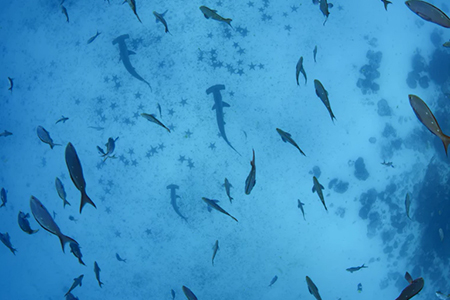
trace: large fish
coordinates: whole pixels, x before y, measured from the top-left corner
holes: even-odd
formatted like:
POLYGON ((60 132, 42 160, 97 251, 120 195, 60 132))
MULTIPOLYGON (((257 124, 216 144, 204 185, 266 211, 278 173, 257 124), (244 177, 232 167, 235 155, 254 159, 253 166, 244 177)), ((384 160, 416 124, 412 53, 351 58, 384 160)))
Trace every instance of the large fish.
POLYGON ((233 219, 237 222, 238 222, 238 220, 227 212, 222 208, 214 201, 210 199, 203 197, 202 200, 212 208, 226 215, 227 215, 233 219))
POLYGON ((55 144, 50 136, 49 132, 41 126, 38 126, 37 129, 37 134, 40 140, 45 143, 49 145, 52 150, 54 146, 60 146, 60 144, 55 144))
POLYGON ((66 164, 70 174, 72 180, 77 189, 81 192, 80 213, 81 213, 83 208, 85 204, 89 203, 96 208, 96 206, 86 193, 86 183, 84 179, 81 163, 79 159, 75 149, 73 145, 69 142, 65 150, 65 156, 66 164))
POLYGON ((291 134, 282 130, 278 128, 276 128, 276 130, 280 135, 283 141, 283 142, 287 142, 291 144, 299 150, 301 154, 303 154, 305 157, 306 155, 299 147, 295 141, 291 138, 291 134))
POLYGON ((251 162, 250 161, 251 166, 251 170, 245 182, 245 194, 249 195, 251 192, 256 183, 256 173, 255 156, 255 152, 253 148, 253 158, 251 162))
POLYGON ((228 18, 224 18, 218 14, 217 15, 217 10, 214 10, 209 8, 205 6, 200 6, 200 9, 206 19, 208 19, 210 18, 217 21, 226 23, 227 24, 231 27, 232 27, 231 23, 232 19, 228 18))
POLYGON ((441 139, 444 145, 445 151, 447 155, 448 146, 450 143, 450 136, 445 135, 442 131, 436 119, 431 111, 423 100, 418 97, 414 95, 409 95, 410 104, 414 111, 417 117, 428 130, 435 135, 441 139))
POLYGON ((309 292, 318 300, 321 300, 321 296, 320 295, 317 287, 313 282, 308 276, 306 276, 306 280, 309 292))
POLYGON ((182 286, 182 288, 183 292, 188 300, 196 300, 198 299, 195 295, 188 287, 184 286, 182 286))
POLYGON ((302 73, 305 79, 305 85, 307 82, 307 76, 303 66, 303 57, 300 57, 300 58, 296 66, 296 81, 298 86, 299 84, 299 74, 302 73))
POLYGON ((35 230, 32 230, 29 223, 28 219, 30 216, 28 213, 26 214, 20 211, 19 210, 18 219, 18 223, 21 229, 25 232, 29 234, 33 234, 37 232, 38 232, 39 229, 35 230))
POLYGON ((65 252, 64 245, 69 242, 70 243, 74 243, 79 244, 75 240, 63 234, 58 226, 53 219, 48 211, 42 203, 35 197, 31 195, 30 201, 30 205, 31 211, 34 217, 41 227, 47 231, 55 235, 59 238, 62 248, 63 252, 65 252))
POLYGON ((61 181, 57 176, 55 180, 55 185, 57 192, 59 196, 63 201, 63 207, 65 208, 66 205, 72 206, 71 205, 66 199, 66 193, 64 187, 64 186, 61 181))
POLYGON ((324 198, 323 191, 324 187, 321 185, 315 175, 313 178, 313 182, 312 193, 317 192, 322 203, 326 210, 328 210, 327 209, 324 198))
POLYGON ((422 289, 424 285, 424 280, 422 277, 416 278, 418 279, 413 280, 411 276, 408 272, 406 272, 405 277, 405 278, 410 284, 404 289, 396 300, 406 300, 410 299, 419 293, 422 289))
POLYGON ((328 97, 328 93, 325 89, 322 84, 319 80, 314 80, 314 82, 316 94, 321 100, 324 104, 329 112, 330 115, 333 122, 334 122, 335 117, 332 111, 328 97))
POLYGON ((418 0, 410 0, 405 2, 406 6, 424 20, 437 24, 446 28, 450 28, 450 18, 442 11, 438 8, 427 2, 418 0))

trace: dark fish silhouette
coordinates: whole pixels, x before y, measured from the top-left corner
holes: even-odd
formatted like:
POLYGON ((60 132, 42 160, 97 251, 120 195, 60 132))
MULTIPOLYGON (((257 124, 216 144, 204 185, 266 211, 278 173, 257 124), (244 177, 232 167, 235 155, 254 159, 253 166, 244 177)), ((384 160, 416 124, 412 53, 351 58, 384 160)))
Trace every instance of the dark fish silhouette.
POLYGON ((184 293, 188 300, 196 300, 198 299, 195 295, 190 289, 185 286, 182 286, 183 293, 184 293))
POLYGON ((80 264, 85 265, 85 264, 82 260, 82 254, 78 243, 70 242, 71 253, 77 258, 80 264))
POLYGON ((18 251, 12 245, 10 241, 10 237, 8 233, 7 232, 4 234, 0 233, 0 240, 15 256, 15 252, 18 251))
POLYGON ((165 126, 162 122, 158 120, 154 114, 141 113, 141 116, 148 120, 149 121, 154 123, 166 129, 169 133, 171 132, 169 128, 165 126))
POLYGON ((135 0, 124 0, 130 5, 130 9, 131 8, 133 12, 136 16, 139 21, 139 22, 143 23, 142 22, 139 17, 137 13, 136 7, 136 3, 135 0))
POLYGON ((99 267, 97 262, 95 260, 94 265, 94 270, 95 276, 97 280, 100 287, 105 283, 101 282, 100 277, 100 271, 101 271, 100 267, 99 267))
POLYGON ((12 135, 12 133, 6 130, 3 131, 5 132, 0 133, 0 137, 6 137, 12 135))
POLYGON ((431 4, 427 2, 418 0, 411 0, 405 2, 406 6, 412 11, 420 17, 425 20, 436 24, 446 28, 450 28, 450 18, 442 11, 438 8, 431 4))
POLYGON ((278 277, 275 275, 271 281, 269 285, 270 288, 276 281, 277 281, 278 277))
POLYGON ((226 23, 227 24, 231 27, 232 27, 231 23, 232 19, 228 18, 224 18, 218 14, 217 15, 217 10, 214 10, 209 8, 205 6, 200 6, 200 9, 206 19, 210 19, 210 18, 217 21, 226 23))
POLYGON ((219 250, 219 244, 217 239, 213 247, 212 263, 213 267, 214 265, 214 260, 218 250, 219 250))
POLYGON ((102 33, 97 31, 97 33, 95 35, 88 39, 87 44, 89 44, 93 42, 93 41, 102 33))
POLYGON ((317 287, 313 282, 308 276, 306 276, 306 280, 309 292, 318 300, 322 300, 317 287))
POLYGON ((0 206, 0 208, 5 206, 7 202, 7 193, 5 189, 3 187, 0 192, 0 196, 2 203, 0 206))
POLYGON ((119 261, 127 263, 126 262, 127 259, 125 259, 121 258, 119 254, 117 252, 116 255, 116 259, 119 261))
POLYGON ((278 128, 276 128, 277 131, 281 137, 283 142, 287 142, 291 144, 299 150, 301 154, 303 154, 305 157, 306 155, 300 148, 295 141, 291 138, 291 134, 282 130, 278 128))
POLYGON ((330 13, 329 12, 329 3, 328 5, 327 0, 320 0, 319 5, 319 7, 321 11, 326 18, 323 24, 324 26, 326 22, 330 13))
POLYGON ((298 207, 301 211, 304 219, 306 221, 305 217, 304 208, 303 209, 304 203, 302 203, 298 198, 298 207))
POLYGON ((57 120, 55 124, 57 124, 61 122, 65 123, 65 122, 70 118, 62 116, 61 118, 57 120))
POLYGON ((313 182, 312 193, 317 192, 322 203, 326 210, 328 210, 327 209, 324 198, 323 191, 324 187, 319 183, 318 179, 314 176, 313 177, 313 182))
POLYGON ((313 51, 313 56, 315 64, 316 62, 317 49, 317 45, 316 45, 313 51))
POLYGON ((54 146, 62 146, 59 144, 55 144, 50 136, 49 132, 41 126, 38 126, 37 129, 37 134, 39 138, 42 142, 47 144, 49 145, 52 150, 54 146))
POLYGON ((203 197, 202 200, 206 203, 212 208, 226 215, 227 215, 237 222, 238 222, 238 220, 227 212, 222 208, 214 201, 210 199, 203 197))
POLYGON ((25 232, 29 234, 33 234, 37 232, 38 232, 39 229, 33 230, 31 228, 28 219, 30 216, 28 213, 26 214, 20 211, 19 210, 18 219, 18 223, 21 229, 25 232))
POLYGON ((332 111, 328 97, 328 93, 325 89, 322 84, 319 80, 314 80, 314 82, 316 94, 321 100, 324 104, 329 112, 331 118, 334 123, 334 121, 335 117, 332 111))
POLYGON ((55 180, 55 185, 57 192, 59 196, 63 201, 63 207, 65 208, 66 205, 72 206, 71 205, 66 199, 66 193, 63 185, 61 181, 57 176, 55 180))
POLYGON ((232 186, 228 180, 229 179, 225 178, 224 186, 226 191, 226 193, 230 201, 230 203, 232 203, 233 197, 231 197, 230 193, 230 189, 232 186))
POLYGON ((356 267, 351 267, 346 269, 346 271, 347 271, 351 273, 358 271, 361 269, 365 268, 369 268, 367 266, 366 267, 364 263, 363 265, 356 267))
POLYGON ((405 204, 406 214, 409 219, 411 219, 410 216, 410 211, 411 201, 411 197, 409 192, 407 192, 405 199, 405 204))
POLYGON ((180 187, 174 184, 172 184, 167 186, 167 189, 169 189, 171 193, 170 196, 171 200, 171 204, 176 213, 184 220, 187 222, 187 218, 181 214, 181 213, 179 210, 176 199, 181 197, 176 194, 176 190, 180 187))
POLYGON ((72 285, 68 291, 65 295, 66 296, 74 289, 78 286, 82 287, 82 280, 84 276, 85 275, 81 275, 77 278, 74 278, 74 281, 72 285))
POLYGON ((387 8, 388 4, 392 4, 392 2, 387 0, 380 0, 383 2, 386 12, 387 10, 387 8))
POLYGON ((251 167, 251 169, 249 174, 245 182, 245 194, 249 195, 251 192, 256 183, 256 173, 255 156, 255 152, 253 148, 253 157, 251 163, 250 161, 251 167))
POLYGON ((305 79, 305 85, 307 82, 307 76, 303 66, 303 57, 300 57, 300 58, 296 66, 296 81, 298 86, 299 84, 299 74, 302 73, 305 79))
POLYGON ((10 84, 10 87, 8 89, 12 94, 14 83, 13 82, 13 78, 7 77, 10 84))
POLYGON ((404 289, 396 300, 406 300, 410 299, 419 293, 422 289, 424 285, 424 279, 421 277, 414 280, 412 279, 411 275, 407 272, 406 271, 405 278, 410 284, 404 289))
POLYGON ((165 33, 167 33, 171 34, 168 29, 168 26, 166 21, 164 17, 168 10, 164 11, 166 12, 160 14, 155 11, 153 11, 153 15, 154 15, 156 19, 156 23, 160 22, 164 25, 165 29, 165 33))

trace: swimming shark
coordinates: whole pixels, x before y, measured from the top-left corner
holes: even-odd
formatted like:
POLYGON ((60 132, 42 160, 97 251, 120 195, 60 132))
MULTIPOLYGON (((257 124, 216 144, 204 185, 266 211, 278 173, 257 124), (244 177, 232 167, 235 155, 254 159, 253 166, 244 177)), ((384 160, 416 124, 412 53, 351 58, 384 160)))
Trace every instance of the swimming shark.
POLYGON ((205 91, 208 95, 212 93, 214 98, 214 102, 215 102, 212 108, 216 110, 216 116, 220 134, 222 137, 226 142, 234 151, 240 155, 240 154, 231 144, 228 140, 226 135, 224 126, 225 124, 224 119, 223 108, 226 107, 230 107, 230 105, 222 100, 222 97, 220 91, 225 89, 225 85, 218 84, 213 86, 212 86, 205 91))
POLYGON ((119 46, 120 58, 122 61, 126 69, 132 76, 141 81, 147 84, 150 88, 152 91, 152 88, 150 84, 138 74, 134 68, 131 64, 129 57, 131 55, 136 53, 134 51, 128 50, 126 45, 125 40, 129 38, 129 34, 125 34, 120 36, 113 40, 112 45, 118 44, 119 46))
POLYGON ((171 193, 171 204, 173 207, 175 211, 181 218, 187 222, 187 218, 180 213, 176 200, 181 197, 180 196, 176 194, 176 190, 180 187, 174 184, 171 184, 167 186, 167 189, 170 189, 171 193))

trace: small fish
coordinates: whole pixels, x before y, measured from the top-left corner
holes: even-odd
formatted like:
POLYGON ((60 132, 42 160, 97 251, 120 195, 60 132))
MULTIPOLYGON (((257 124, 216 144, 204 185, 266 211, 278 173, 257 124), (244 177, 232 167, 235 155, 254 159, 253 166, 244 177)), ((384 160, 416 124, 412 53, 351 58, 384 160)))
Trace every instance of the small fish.
POLYGON ((97 31, 97 33, 95 35, 88 39, 87 44, 89 44, 93 42, 101 33, 102 32, 97 31))
POLYGON ((57 192, 59 196, 63 201, 63 207, 65 208, 66 205, 72 206, 71 205, 66 199, 66 193, 63 185, 61 181, 57 176, 55 179, 55 185, 57 192))
POLYGON ((245 194, 249 195, 251 192, 256 183, 256 175, 255 156, 255 152, 253 148, 253 158, 251 162, 250 161, 251 166, 251 170, 245 182, 245 194))
POLYGON ((115 143, 118 139, 120 137, 118 137, 115 139, 111 137, 110 137, 105 145, 106 147, 106 152, 101 148, 98 145, 97 148, 101 154, 102 157, 104 157, 104 160, 102 161, 106 161, 108 158, 112 158, 114 159, 117 157, 114 155, 112 155, 115 149, 115 143))
POLYGON ((0 137, 6 137, 12 135, 12 133, 6 130, 3 131, 5 132, 0 133, 0 137))
POLYGON ((229 216, 237 222, 238 222, 238 220, 223 209, 214 201, 210 199, 203 197, 202 200, 206 203, 212 208, 224 214, 229 216))
POLYGON ((324 26, 326 22, 330 13, 329 12, 329 3, 328 5, 327 0, 320 0, 319 7, 321 11, 326 18, 323 24, 324 26))
POLYGON ((313 56, 315 64, 316 62, 317 49, 317 45, 316 45, 313 51, 313 56))
POLYGON ((334 122, 335 117, 332 111, 328 97, 328 93, 325 89, 322 84, 319 80, 314 80, 314 82, 316 94, 321 100, 324 104, 329 112, 330 115, 333 122, 334 122))
POLYGON ((10 86, 8 89, 12 94, 14 84, 13 82, 13 78, 7 77, 9 82, 10 86))
POLYGON ((389 166, 393 168, 394 168, 394 166, 392 162, 388 162, 384 161, 380 164, 390 167, 389 166))
POLYGON ((208 19, 210 18, 217 21, 226 23, 227 24, 231 27, 232 27, 231 23, 232 19, 228 18, 224 18, 218 14, 217 15, 217 10, 213 10, 205 6, 200 6, 200 9, 206 19, 208 19))
POLYGON ((392 2, 387 0, 380 0, 383 2, 386 12, 387 10, 387 8, 388 4, 392 4, 392 2))
POLYGON ((7 232, 4 234, 0 233, 0 239, 5 246, 15 255, 15 253, 17 250, 12 245, 10 241, 10 237, 8 233, 7 232))
POLYGON ((65 295, 66 300, 79 300, 79 298, 74 296, 72 293, 69 293, 65 295))
POLYGON ((55 144, 50 136, 49 132, 42 127, 43 126, 38 126, 37 129, 37 134, 39 138, 42 142, 47 144, 49 145, 52 150, 54 146, 62 146, 59 144, 55 144))
POLYGON ((116 259, 119 261, 127 263, 126 262, 127 259, 124 259, 120 257, 118 253, 116 253, 116 259))
POLYGON ((270 288, 276 281, 277 281, 278 277, 275 275, 271 281, 269 285, 270 288))
POLYGON ((445 135, 442 131, 436 119, 431 111, 423 100, 418 97, 414 95, 409 95, 410 104, 414 111, 417 117, 426 128, 432 133, 441 139, 444 145, 445 151, 447 155, 448 146, 450 143, 450 136, 445 135))
POLYGON ((97 280, 100 287, 102 288, 102 285, 105 284, 101 282, 100 277, 100 273, 101 269, 99 267, 97 262, 95 260, 94 265, 94 270, 95 276, 97 280))
POLYGON ((218 250, 219 250, 219 243, 217 239, 213 247, 212 263, 213 267, 214 265, 214 260, 218 250))
POLYGON ((450 48, 450 41, 448 41, 444 43, 443 46, 443 47, 450 48))
POLYGON ((307 82, 307 76, 303 66, 303 57, 300 57, 300 58, 296 66, 296 77, 297 85, 299 85, 299 74, 302 73, 305 79, 305 86, 307 82))
POLYGON ((80 264, 85 265, 85 264, 82 260, 82 254, 78 243, 70 242, 71 253, 77 258, 80 264))
POLYGON ((159 112, 160 118, 162 118, 162 112, 161 107, 159 103, 157 103, 157 108, 159 112))
POLYGON ((57 124, 61 122, 65 123, 65 122, 70 118, 62 116, 61 118, 57 120, 55 124, 57 124))
POLYGON ((188 220, 180 211, 177 203, 177 199, 181 197, 180 196, 176 194, 176 190, 180 187, 179 186, 174 184, 171 184, 166 187, 171 191, 170 199, 171 197, 171 204, 176 213, 184 220, 187 222, 188 220))
POLYGON ((28 219, 30 216, 28 213, 26 214, 20 211, 19 210, 18 219, 18 223, 21 229, 25 232, 31 235, 32 234, 36 233, 40 229, 32 230, 31 228, 28 219))
POLYGON ((65 252, 64 247, 65 243, 74 243, 79 244, 75 240, 63 234, 58 226, 55 222, 50 214, 43 204, 35 197, 31 195, 30 202, 31 212, 36 220, 42 228, 51 233, 55 235, 59 238, 62 248, 63 252, 65 252))
POLYGON ((424 285, 424 280, 422 277, 416 278, 418 279, 413 280, 411 276, 408 272, 406 272, 405 277, 405 278, 410 284, 404 289, 396 300, 406 300, 410 299, 419 293, 422 289, 424 285))
POLYGON ((363 265, 356 267, 351 267, 346 269, 346 271, 347 271, 351 273, 358 271, 361 269, 365 268, 369 268, 367 266, 366 267, 364 263, 363 265))
POLYGON ((444 238, 444 233, 442 228, 439 228, 439 234, 441 242, 443 242, 444 238))
MULTIPOLYGON (((212 210, 211 206, 206 203, 207 209, 209 213, 213 211, 212 210)), ((211 200, 215 203, 218 203, 220 201, 218 200, 211 200)))
POLYGON ((136 16, 139 21, 139 22, 143 23, 142 22, 139 17, 136 10, 136 4, 135 0, 125 0, 124 2, 125 4, 125 1, 129 4, 133 12, 136 16))
POLYGON ((360 282, 357 286, 357 290, 359 294, 360 293, 362 292, 362 285, 360 282))
POLYGON ((411 197, 409 192, 408 191, 405 198, 405 202, 406 214, 409 219, 411 219, 410 216, 410 209, 411 201, 411 197))
POLYGON ((0 192, 0 195, 2 203, 0 206, 0 208, 5 206, 7 202, 7 193, 5 189, 3 187, 0 192))
POLYGON ((322 300, 317 287, 313 282, 308 276, 306 276, 306 280, 309 292, 318 300, 322 300))
POLYGON ((104 130, 104 127, 94 126, 88 126, 88 128, 94 129, 98 131, 100 131, 104 130))
POLYGON ((295 141, 291 138, 291 134, 282 130, 278 128, 276 128, 276 130, 279 134, 281 137, 283 142, 287 142, 291 144, 299 150, 301 154, 303 154, 305 157, 306 155, 299 147, 295 141))
POLYGON ((66 8, 61 4, 61 10, 64 15, 65 15, 67 23, 68 21, 69 23, 69 18, 68 13, 66 8))
POLYGON ((157 24, 159 22, 160 22, 164 25, 165 29, 165 33, 167 33, 171 34, 168 29, 168 26, 166 20, 164 19, 164 15, 166 14, 168 10, 164 11, 166 12, 160 14, 155 11, 153 11, 153 15, 155 16, 157 24))
POLYGON ((425 20, 436 24, 446 28, 450 28, 450 20, 448 16, 442 11, 438 8, 431 4, 427 2, 418 0, 411 0, 405 2, 406 6, 412 11, 420 17, 425 20))
POLYGON ((225 181, 223 186, 225 187, 226 193, 229 199, 230 203, 232 203, 233 197, 231 197, 230 193, 230 189, 232 186, 228 180, 229 179, 225 178, 225 181))
POLYGON ((78 220, 79 219, 77 219, 71 215, 67 218, 70 220, 76 223, 78 220))
POLYGON ((198 299, 195 295, 188 287, 184 286, 182 286, 183 293, 184 293, 188 300, 196 300, 198 299))
POLYGON ((326 210, 327 212, 327 209, 324 198, 323 191, 324 187, 321 185, 316 177, 317 176, 313 176, 313 184, 312 193, 317 192, 318 195, 326 210))
POLYGON ((149 121, 154 123, 166 129, 169 133, 171 132, 169 128, 168 128, 161 122, 156 118, 154 114, 151 114, 141 113, 141 116, 148 120, 149 121))
POLYGON ((445 294, 439 291, 438 290, 435 294, 439 299, 443 300, 450 299, 450 294, 445 294))
POLYGON ((174 290, 172 289, 171 288, 171 292, 172 300, 176 299, 175 298, 175 294, 176 295, 174 290))
POLYGON ((96 208, 96 206, 86 193, 86 183, 84 179, 81 163, 78 156, 76 151, 73 145, 69 142, 65 150, 65 158, 66 164, 70 174, 72 180, 77 189, 81 192, 80 215, 85 204, 89 203, 96 208))
POLYGON ((302 203, 298 198, 298 207, 301 211, 304 219, 306 221, 305 217, 304 208, 303 209, 304 203, 302 203))
POLYGON ((82 280, 84 276, 85 275, 81 275, 77 278, 74 278, 74 281, 72 285, 69 290, 65 295, 66 296, 74 289, 78 286, 82 287, 82 280))

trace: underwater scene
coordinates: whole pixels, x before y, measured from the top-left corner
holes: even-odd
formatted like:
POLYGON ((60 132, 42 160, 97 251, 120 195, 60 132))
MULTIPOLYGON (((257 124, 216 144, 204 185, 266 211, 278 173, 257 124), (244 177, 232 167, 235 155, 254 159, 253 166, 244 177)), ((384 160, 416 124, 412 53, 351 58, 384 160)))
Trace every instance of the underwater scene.
POLYGON ((138 0, 39 0, 31 1, 2 1, 0 26, 0 300, 51 299, 180 299, 239 300, 308 299, 315 300, 450 299, 450 168, 447 150, 450 140, 450 7, 448 1, 328 0, 158 1, 138 0))

